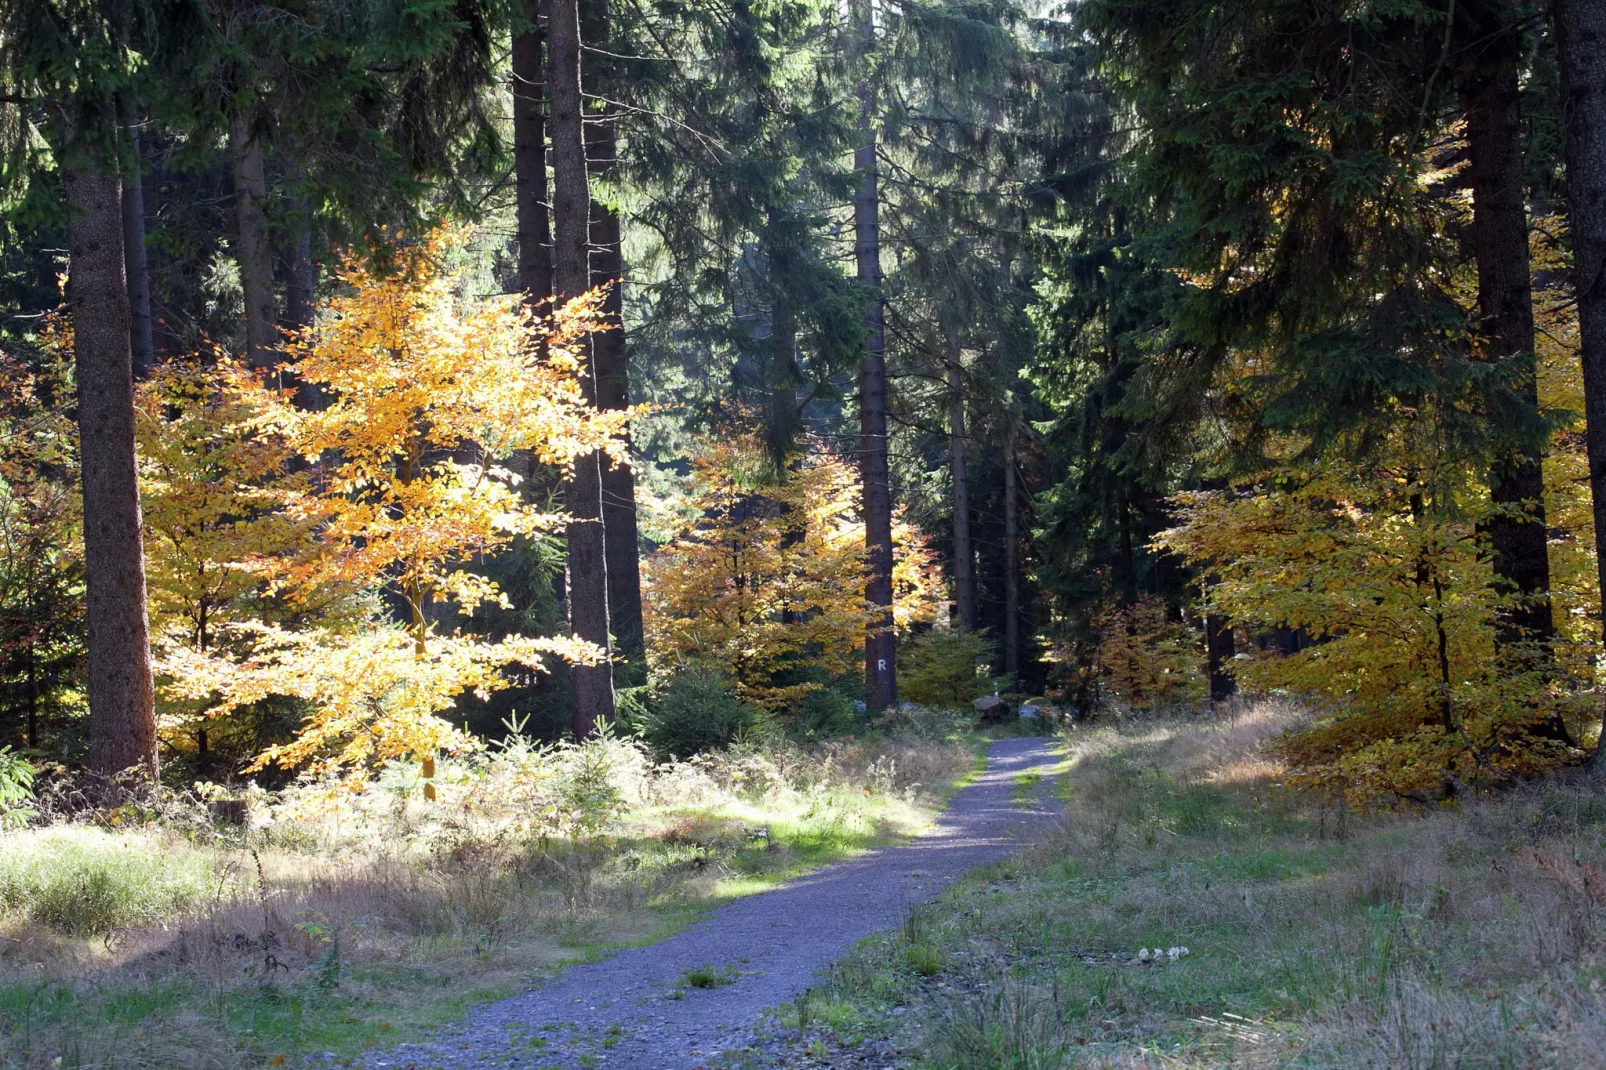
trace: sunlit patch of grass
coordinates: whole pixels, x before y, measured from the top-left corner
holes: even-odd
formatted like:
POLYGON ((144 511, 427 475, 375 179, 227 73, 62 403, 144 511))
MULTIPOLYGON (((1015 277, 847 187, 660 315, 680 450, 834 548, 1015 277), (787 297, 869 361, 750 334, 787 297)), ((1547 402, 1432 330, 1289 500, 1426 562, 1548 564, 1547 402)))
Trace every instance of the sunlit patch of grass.
POLYGON ((214 857, 197 850, 179 836, 145 832, 113 832, 82 825, 42 829, 6 831, 4 850, 0 850, 0 916, 14 915, 68 936, 104 936, 119 928, 156 922, 192 911, 230 881, 214 857))

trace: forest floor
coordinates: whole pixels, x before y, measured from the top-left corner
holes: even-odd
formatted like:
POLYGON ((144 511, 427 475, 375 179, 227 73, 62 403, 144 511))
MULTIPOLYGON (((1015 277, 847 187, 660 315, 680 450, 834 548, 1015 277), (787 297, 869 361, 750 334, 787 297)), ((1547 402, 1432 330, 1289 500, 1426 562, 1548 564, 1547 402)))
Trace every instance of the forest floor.
POLYGON ((467 1020, 421 1043, 410 1043, 370 1054, 367 1067, 559 1067, 592 1066, 663 1070, 705 1066, 728 1050, 748 1049, 761 1012, 797 995, 815 982, 817 972, 844 954, 862 937, 894 926, 943 888, 977 867, 1019 849, 1024 838, 1045 828, 1056 809, 1046 776, 1059 761, 1055 748, 1044 739, 1012 739, 993 742, 986 771, 955 795, 935 830, 908 844, 870 853, 721 908, 669 939, 626 950, 606 960, 567 968, 554 981, 525 994, 475 1009, 467 1020))
POLYGON ((396 769, 336 809, 296 811, 294 799, 262 802, 243 831, 212 825, 205 806, 172 802, 153 812, 134 808, 4 833, 0 859, 0 1068, 52 1069, 249 1068, 353 1059, 368 1048, 416 1037, 481 1003, 517 994, 573 964, 673 935, 710 909, 875 849, 906 842, 928 829, 950 794, 980 767, 981 737, 952 720, 803 748, 779 743, 654 766, 629 740, 605 740, 570 749, 511 748, 478 766, 446 763, 438 773, 439 802, 423 801, 415 770, 396 769), (547 821, 577 812, 608 822, 603 832, 548 834, 547 821))
POLYGON ((1606 784, 1559 778, 1464 801, 1454 809, 1357 817, 1287 787, 1262 745, 1302 715, 1263 703, 1224 720, 1131 723, 1072 731, 1067 754, 1065 818, 1038 847, 970 877, 836 963, 826 979, 771 1015, 768 1034, 716 1065, 965 1070, 1049 1070, 1066 1067, 1371 1067, 1407 1070, 1452 1067, 1606 1068, 1606 784))

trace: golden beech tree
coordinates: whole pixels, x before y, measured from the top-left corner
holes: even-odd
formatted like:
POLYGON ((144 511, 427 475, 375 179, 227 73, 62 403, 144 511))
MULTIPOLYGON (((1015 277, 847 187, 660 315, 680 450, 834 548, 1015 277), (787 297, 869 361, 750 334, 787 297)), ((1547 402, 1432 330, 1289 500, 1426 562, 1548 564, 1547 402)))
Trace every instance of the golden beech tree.
MULTIPOLYGON (((865 600, 865 557, 857 472, 845 461, 817 447, 806 449, 786 471, 774 473, 756 436, 738 435, 709 439, 691 463, 689 501, 691 518, 677 535, 648 560, 645 571, 646 622, 649 654, 658 669, 697 659, 727 670, 744 700, 770 710, 783 709, 822 684, 797 675, 850 676, 861 671, 865 629, 871 617, 865 600)), ((945 609, 943 580, 936 559, 909 523, 895 522, 894 626, 902 628, 935 620, 945 609)))
MULTIPOLYGON (((348 626, 366 620, 370 608, 350 586, 326 588, 317 600, 292 607, 268 594, 264 563, 272 561, 279 567, 311 551, 315 533, 311 523, 291 517, 282 507, 288 496, 306 488, 307 472, 289 472, 290 453, 280 437, 254 433, 250 425, 257 412, 232 384, 234 371, 224 356, 214 353, 187 363, 174 361, 158 367, 136 392, 136 424, 152 643, 159 681, 172 680, 174 660, 242 652, 250 646, 244 626, 269 621, 285 626, 315 623, 327 631, 342 617, 348 626)), ((225 749, 235 751, 259 734, 232 718, 220 718, 213 695, 177 698, 166 686, 159 688, 158 727, 165 746, 180 753, 193 751, 204 762, 223 736, 240 737, 225 749)))
POLYGON ((516 536, 558 531, 564 518, 537 510, 518 489, 518 476, 503 464, 518 450, 558 467, 597 449, 624 463, 622 433, 632 410, 599 411, 586 403, 579 378, 586 335, 603 327, 595 294, 570 301, 549 320, 537 320, 515 295, 475 300, 459 296, 459 280, 443 266, 462 236, 441 232, 414 246, 397 248, 392 271, 380 274, 353 259, 339 273, 345 296, 330 301, 313 329, 288 347, 296 378, 317 387, 328 403, 312 412, 298 407, 282 376, 233 369, 231 387, 250 416, 242 426, 276 440, 308 466, 304 482, 281 484, 283 521, 313 533, 303 553, 254 555, 241 562, 291 608, 317 603, 332 590, 380 590, 406 608, 403 625, 301 630, 260 620, 233 628, 251 647, 245 656, 221 659, 193 649, 175 650, 168 663, 184 696, 213 699, 216 714, 277 694, 300 699, 309 710, 295 741, 266 748, 254 763, 352 776, 390 758, 469 748, 476 744, 441 716, 464 690, 483 693, 506 686, 505 665, 540 669, 546 656, 593 662, 602 652, 568 637, 514 637, 494 642, 437 628, 438 606, 466 614, 487 600, 507 603, 496 585, 467 566, 477 557, 503 548, 516 536))

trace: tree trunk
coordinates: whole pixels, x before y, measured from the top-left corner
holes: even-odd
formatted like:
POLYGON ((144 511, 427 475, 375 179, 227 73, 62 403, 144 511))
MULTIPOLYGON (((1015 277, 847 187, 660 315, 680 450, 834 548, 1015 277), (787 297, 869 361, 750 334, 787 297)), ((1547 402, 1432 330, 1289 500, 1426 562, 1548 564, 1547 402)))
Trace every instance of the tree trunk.
MULTIPOLYGON (((294 333, 314 327, 317 307, 317 268, 312 257, 312 215, 310 201, 303 191, 296 198, 295 208, 289 220, 290 246, 286 253, 286 278, 285 327, 294 333)), ((298 407, 306 411, 316 411, 324 408, 328 400, 321 386, 296 377, 295 383, 295 400, 298 407)))
MULTIPOLYGON (((637 509, 633 473, 628 466, 615 465, 604 456, 600 462, 609 615, 616 651, 622 656, 614 671, 616 685, 634 686, 646 683, 643 611, 638 546, 637 509)), ((622 313, 622 254, 620 217, 612 207, 594 199, 591 203, 591 286, 607 288, 604 309, 609 329, 592 337, 592 352, 597 388, 597 404, 604 409, 623 409, 629 405, 629 381, 622 313)), ((589 163, 598 177, 609 176, 617 166, 616 123, 611 115, 588 126, 589 163)))
POLYGON ((1004 570, 1005 606, 1004 669, 1013 686, 1018 686, 1020 675, 1019 599, 1018 580, 1018 515, 1015 462, 1014 429, 1012 425, 1009 429, 1003 461, 1004 475, 1004 570))
MULTIPOLYGON (((1471 234, 1477 266, 1479 317, 1490 360, 1511 364, 1524 418, 1535 426, 1539 421, 1530 272, 1519 109, 1518 54, 1513 30, 1509 40, 1495 43, 1488 54, 1497 66, 1462 85, 1461 100, 1467 122, 1474 215, 1471 234)), ((1501 593, 1518 598, 1518 604, 1501 608, 1496 615, 1496 646, 1508 657, 1521 645, 1548 641, 1554 634, 1548 590, 1548 560, 1539 446, 1504 451, 1491 466, 1491 498, 1499 512, 1487 524, 1494 555, 1493 567, 1501 593)))
POLYGON ((552 235, 549 214, 544 105, 546 78, 543 56, 543 34, 538 21, 543 0, 528 0, 524 14, 530 29, 514 36, 512 44, 513 115, 516 214, 519 237, 519 284, 533 306, 541 307, 553 293, 552 235))
POLYGON ((236 113, 230 117, 229 132, 238 244, 236 251, 244 299, 248 366, 258 369, 267 368, 275 364, 277 341, 271 242, 265 212, 266 190, 261 142, 250 129, 245 116, 236 113))
MULTIPOLYGON (((557 300, 569 300, 587 291, 589 282, 588 247, 589 196, 584 143, 577 0, 551 0, 549 5, 548 48, 553 171, 554 285, 557 300)), ((600 455, 593 453, 576 459, 573 477, 567 489, 567 511, 573 520, 567 528, 568 596, 571 629, 577 637, 609 650, 608 586, 606 568, 606 541, 603 523, 600 455)), ((611 666, 573 666, 571 725, 576 739, 591 736, 601 721, 612 720, 615 710, 611 666)), ((587 398, 594 405, 599 399, 594 359, 582 372, 587 398)))
POLYGON ((135 766, 154 778, 158 769, 140 510, 134 443, 134 413, 129 301, 124 266, 124 238, 120 182, 115 170, 86 161, 68 171, 64 185, 69 208, 70 304, 73 312, 84 516, 84 536, 88 638, 89 767, 92 774, 106 779, 135 766))
POLYGON ((947 377, 950 411, 950 463, 953 488, 953 567, 959 624, 967 631, 973 631, 976 626, 974 587, 974 557, 970 532, 970 506, 966 473, 964 404, 959 334, 957 322, 950 321, 947 325, 948 360, 947 377))
MULTIPOLYGON (((1597 551, 1598 584, 1606 592, 1606 6, 1598 0, 1554 0, 1552 12, 1557 41, 1562 90, 1569 208, 1568 223, 1573 248, 1575 284, 1580 328, 1580 349, 1585 392, 1586 440, 1597 551)), ((1597 745, 1590 764, 1597 773, 1606 772, 1606 745, 1597 745)))
POLYGON ((764 377, 765 433, 770 454, 778 464, 788 463, 795 449, 800 430, 801 414, 798 407, 798 389, 802 381, 797 358, 797 302, 793 288, 796 284, 796 250, 773 210, 769 214, 764 242, 768 271, 767 283, 771 308, 770 336, 764 377))
POLYGON ((137 129, 137 112, 127 96, 120 98, 119 116, 131 162, 123 183, 121 212, 124 246, 124 256, 130 312, 130 334, 133 375, 136 380, 146 378, 156 362, 152 323, 149 274, 145 242, 146 226, 142 176, 142 157, 137 129))
POLYGON ((1228 668, 1236 653, 1234 636, 1231 624, 1227 619, 1217 614, 1211 613, 1205 617, 1205 635, 1210 696, 1211 703, 1224 701, 1236 694, 1236 682, 1228 668))
MULTIPOLYGON (((854 205, 856 272, 858 281, 871 291, 866 316, 866 355, 859 368, 860 464, 867 558, 866 692, 868 709, 881 710, 897 704, 896 651, 893 615, 891 508, 886 371, 884 353, 884 318, 879 237, 878 153, 874 122, 874 97, 868 83, 859 88, 864 141, 855 151, 854 163, 862 179, 854 205)), ((875 31, 867 19, 863 32, 869 41, 875 31)))
MULTIPOLYGON (((513 116, 515 193, 519 251, 519 286, 531 308, 541 313, 550 312, 553 289, 553 243, 547 163, 545 35, 540 20, 545 17, 546 0, 527 0, 524 16, 529 29, 513 37, 511 63, 514 104, 513 116)), ((531 454, 520 458, 525 472, 524 493, 533 500, 550 500, 560 495, 562 483, 561 472, 555 467, 540 464, 531 454)), ((560 568, 551 579, 555 603, 561 611, 567 600, 566 574, 560 568)), ((545 350, 544 335, 539 344, 545 350)))
POLYGON ((307 195, 303 193, 296 198, 294 211, 289 223, 291 234, 291 246, 286 255, 287 265, 285 325, 294 330, 311 327, 315 321, 317 297, 317 268, 312 257, 312 211, 307 195))

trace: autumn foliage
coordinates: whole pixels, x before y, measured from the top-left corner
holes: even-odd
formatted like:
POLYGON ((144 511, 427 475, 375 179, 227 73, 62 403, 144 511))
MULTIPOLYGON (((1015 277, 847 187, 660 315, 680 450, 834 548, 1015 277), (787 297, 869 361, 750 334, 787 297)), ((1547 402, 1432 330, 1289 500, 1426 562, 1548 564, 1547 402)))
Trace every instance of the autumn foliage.
POLYGON ((383 274, 352 260, 340 275, 345 295, 330 301, 316 328, 287 347, 294 378, 317 389, 326 402, 314 409, 299 407, 285 373, 256 374, 223 362, 213 371, 216 395, 190 398, 182 372, 158 379, 145 409, 155 440, 145 479, 153 511, 153 556, 165 562, 162 598, 196 641, 169 644, 162 662, 173 699, 197 703, 211 719, 274 697, 294 699, 308 711, 293 741, 268 745, 254 764, 356 776, 387 759, 469 749, 479 744, 441 716, 464 691, 486 693, 506 686, 505 665, 541 670, 549 657, 588 661, 600 652, 568 637, 512 636, 491 642, 463 633, 449 619, 506 596, 470 564, 521 536, 541 537, 558 530, 564 518, 541 511, 521 489, 522 474, 509 465, 515 455, 561 466, 594 449, 622 459, 620 435, 631 413, 599 411, 586 405, 578 378, 585 336, 599 327, 595 298, 580 298, 541 322, 513 296, 466 300, 444 263, 458 237, 439 234, 397 253, 395 269, 383 274), (203 605, 231 601, 234 588, 280 607, 277 613, 212 618, 221 647, 200 623, 203 605), (365 613, 330 612, 332 597, 365 604, 365 613), (406 623, 389 625, 381 608, 384 601, 400 604, 406 623))
MULTIPOLYGON (((1468 782, 1497 782, 1576 762, 1583 728, 1595 719, 1599 607, 1585 459, 1580 436, 1582 391, 1576 355, 1576 324, 1565 302, 1541 295, 1536 345, 1542 402, 1559 417, 1545 462, 1547 519, 1551 530, 1549 596, 1557 638, 1523 658, 1496 655, 1494 625, 1497 612, 1516 598, 1498 589, 1481 521, 1492 515, 1486 487, 1449 448, 1442 416, 1427 408, 1409 413, 1361 459, 1290 463, 1222 490, 1186 492, 1173 497, 1176 523, 1158 542, 1207 574, 1206 607, 1252 632, 1277 627, 1300 630, 1314 642, 1292 656, 1263 650, 1232 665, 1240 686, 1252 691, 1282 690, 1310 699, 1325 716, 1314 725, 1291 733, 1280 744, 1298 782, 1323 787, 1356 802, 1444 798, 1468 782)), ((1555 247, 1535 248, 1537 267, 1555 263, 1555 247)))
MULTIPOLYGON (((821 678, 856 676, 861 671, 866 626, 864 530, 859 511, 857 473, 843 460, 812 443, 781 471, 776 471, 756 435, 738 434, 707 439, 691 462, 688 518, 674 538, 649 558, 645 572, 648 652, 660 673, 696 660, 728 672, 743 699, 768 710, 784 709, 823 684, 821 678)), ((943 581, 934 556, 909 524, 895 522, 894 616, 898 629, 933 620, 945 610, 943 581)))

